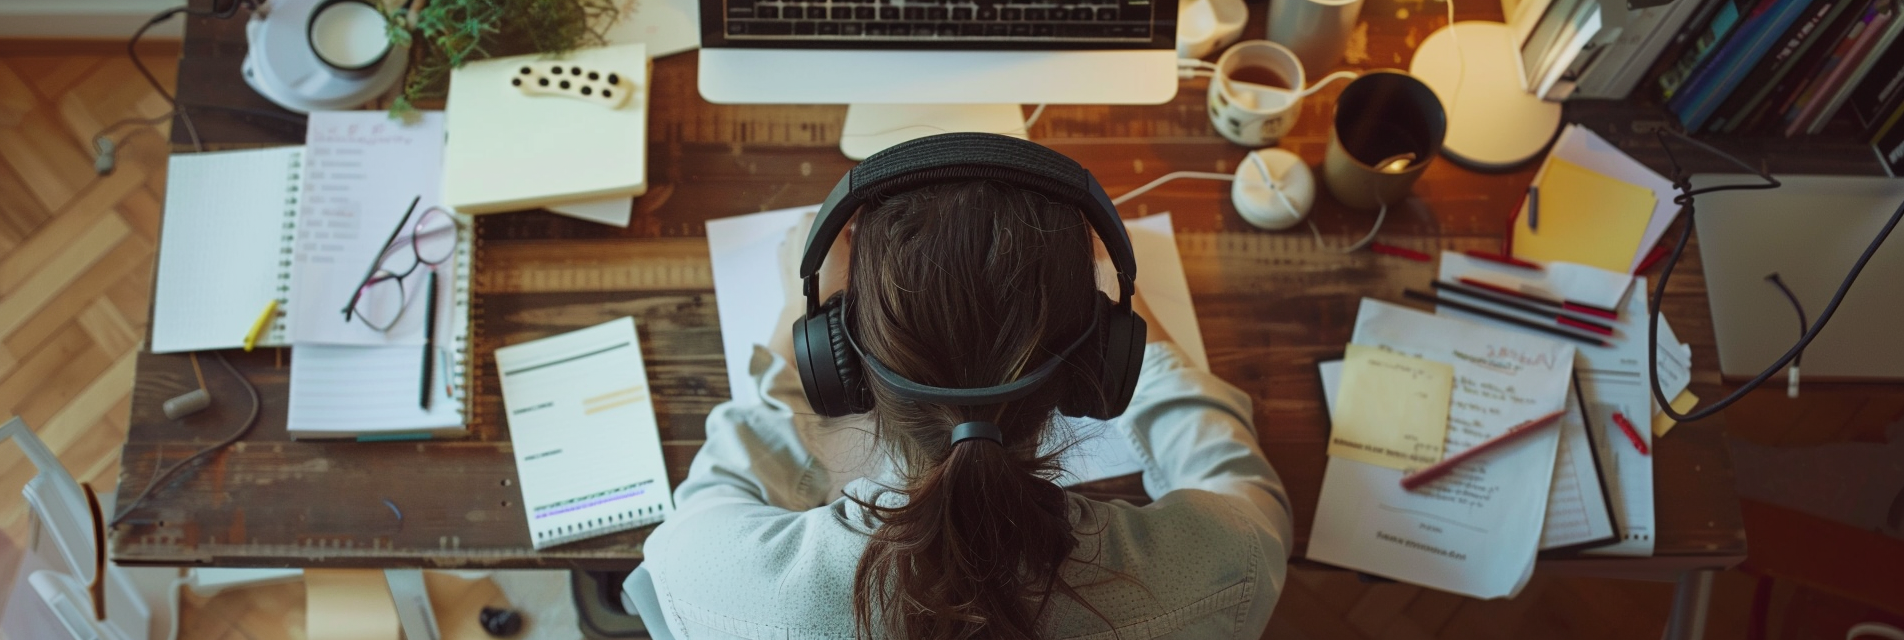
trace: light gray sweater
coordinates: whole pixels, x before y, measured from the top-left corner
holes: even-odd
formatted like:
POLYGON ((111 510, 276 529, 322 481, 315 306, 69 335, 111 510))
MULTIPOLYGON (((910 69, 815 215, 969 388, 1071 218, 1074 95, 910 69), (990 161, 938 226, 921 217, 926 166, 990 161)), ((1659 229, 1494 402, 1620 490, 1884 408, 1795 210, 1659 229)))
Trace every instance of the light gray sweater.
MULTIPOLYGON (((646 543, 644 566, 625 586, 651 627, 665 626, 658 638, 853 638, 852 580, 869 532, 878 525, 841 492, 867 499, 896 483, 863 418, 821 419, 810 412, 792 368, 779 356, 758 347, 751 367, 761 396, 720 404, 708 418, 705 444, 675 495, 677 509, 646 543)), ((1282 483, 1256 443, 1249 397, 1209 373, 1191 367, 1173 343, 1153 343, 1148 345, 1135 397, 1112 433, 1126 436, 1145 463, 1143 485, 1154 502, 1143 507, 1069 495, 1081 545, 1073 556, 1131 576, 1139 583, 1105 579, 1103 571, 1077 562, 1067 566, 1063 574, 1111 625, 1064 596, 1054 596, 1042 624, 1045 638, 1259 638, 1282 590, 1292 536, 1288 501, 1282 483)), ((887 492, 882 503, 904 498, 887 492)))

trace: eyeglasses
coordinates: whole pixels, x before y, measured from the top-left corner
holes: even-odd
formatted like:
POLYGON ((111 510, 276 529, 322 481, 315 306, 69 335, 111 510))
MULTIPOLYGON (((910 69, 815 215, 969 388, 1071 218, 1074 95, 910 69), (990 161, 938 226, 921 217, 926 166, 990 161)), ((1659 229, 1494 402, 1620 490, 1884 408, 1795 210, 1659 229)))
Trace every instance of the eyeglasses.
POLYGON ((420 199, 419 195, 412 203, 360 283, 343 311, 347 322, 354 318, 379 331, 388 331, 394 327, 411 301, 411 292, 406 289, 403 281, 421 265, 434 267, 448 261, 456 246, 459 224, 447 210, 434 206, 427 209, 410 224, 420 199))

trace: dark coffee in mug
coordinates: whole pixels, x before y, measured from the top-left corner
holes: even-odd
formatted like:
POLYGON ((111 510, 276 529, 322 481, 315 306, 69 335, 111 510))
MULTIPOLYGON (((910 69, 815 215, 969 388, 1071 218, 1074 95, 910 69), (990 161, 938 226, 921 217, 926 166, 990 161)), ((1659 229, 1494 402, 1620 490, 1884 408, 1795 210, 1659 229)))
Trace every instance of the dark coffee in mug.
POLYGON ((1261 66, 1246 66, 1240 65, 1226 74, 1231 82, 1247 83, 1282 89, 1294 89, 1291 82, 1276 70, 1261 66))

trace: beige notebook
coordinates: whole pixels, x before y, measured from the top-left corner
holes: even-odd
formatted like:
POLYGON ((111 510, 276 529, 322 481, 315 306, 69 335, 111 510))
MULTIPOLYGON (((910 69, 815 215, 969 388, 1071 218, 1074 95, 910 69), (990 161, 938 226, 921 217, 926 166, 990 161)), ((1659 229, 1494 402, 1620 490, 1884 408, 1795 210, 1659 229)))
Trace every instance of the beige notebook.
POLYGON ((636 44, 578 50, 561 57, 525 55, 474 62, 452 72, 447 108, 448 143, 445 155, 442 193, 445 201, 462 214, 483 214, 640 195, 646 192, 649 62, 644 45, 636 44))

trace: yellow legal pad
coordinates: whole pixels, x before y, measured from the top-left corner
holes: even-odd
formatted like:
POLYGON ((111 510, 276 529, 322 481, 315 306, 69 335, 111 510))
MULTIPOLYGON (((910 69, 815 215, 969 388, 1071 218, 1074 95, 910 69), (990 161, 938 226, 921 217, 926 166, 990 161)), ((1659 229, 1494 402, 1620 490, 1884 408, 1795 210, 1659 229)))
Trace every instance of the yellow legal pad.
POLYGON ((1348 344, 1334 408, 1328 455, 1401 470, 1419 469, 1441 460, 1446 439, 1454 377, 1452 365, 1405 356, 1363 345, 1348 344))
POLYGON ((1656 202, 1653 191, 1587 169, 1558 158, 1551 158, 1539 183, 1538 230, 1529 227, 1533 217, 1525 206, 1514 227, 1513 255, 1518 258, 1546 261, 1564 261, 1589 265, 1619 273, 1629 273, 1656 202))

